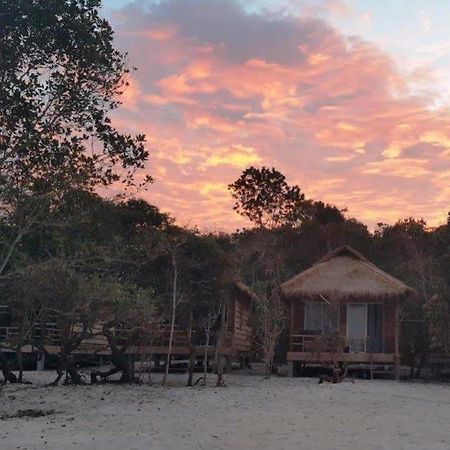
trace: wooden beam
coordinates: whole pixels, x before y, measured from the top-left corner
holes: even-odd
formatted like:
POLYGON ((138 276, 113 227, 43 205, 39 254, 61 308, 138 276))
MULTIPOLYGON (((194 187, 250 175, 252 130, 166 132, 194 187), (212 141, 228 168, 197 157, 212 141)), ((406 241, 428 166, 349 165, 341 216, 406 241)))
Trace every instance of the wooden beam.
POLYGON ((294 329, 293 325, 294 321, 294 310, 293 301, 294 300, 290 299, 290 321, 289 340, 289 347, 288 345, 289 350, 293 350, 293 341, 292 334, 294 333, 294 329))
POLYGON ((287 361, 300 361, 312 363, 318 363, 332 361, 339 361, 351 363, 366 363, 395 364, 395 354, 391 353, 338 353, 324 352, 320 353, 314 352, 287 352, 287 361))
POLYGON ((400 305, 398 299, 395 304, 395 328, 394 332, 395 336, 394 335, 395 341, 395 379, 398 380, 400 379, 400 352, 399 348, 400 328, 400 305))

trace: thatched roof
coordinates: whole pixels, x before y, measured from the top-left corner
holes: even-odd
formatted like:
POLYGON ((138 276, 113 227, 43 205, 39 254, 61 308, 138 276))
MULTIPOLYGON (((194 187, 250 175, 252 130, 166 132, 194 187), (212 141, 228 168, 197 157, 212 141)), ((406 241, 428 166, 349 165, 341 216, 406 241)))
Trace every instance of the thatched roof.
POLYGON ((325 299, 332 301, 339 301, 347 299, 377 299, 402 298, 412 295, 415 291, 402 282, 378 268, 359 253, 350 247, 346 246, 337 249, 326 255, 310 268, 298 274, 281 285, 281 293, 288 298, 309 298, 313 297, 325 299))
POLYGON ((251 288, 241 281, 237 281, 233 284, 241 294, 250 301, 253 302, 258 300, 256 299, 258 299, 256 294, 251 288))

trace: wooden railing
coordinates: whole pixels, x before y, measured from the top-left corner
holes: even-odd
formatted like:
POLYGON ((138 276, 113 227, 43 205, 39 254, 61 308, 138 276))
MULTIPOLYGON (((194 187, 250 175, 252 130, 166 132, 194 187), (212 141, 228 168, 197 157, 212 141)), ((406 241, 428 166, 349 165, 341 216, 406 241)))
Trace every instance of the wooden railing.
MULTIPOLYGON (((157 328, 155 329, 149 330, 148 334, 149 344, 153 346, 160 346, 164 347, 169 346, 170 342, 170 328, 157 328)), ((173 333, 172 347, 179 347, 188 346, 191 344, 194 333, 194 331, 175 329, 173 333)))
MULTIPOLYGON (((32 332, 32 340, 36 342, 41 341, 48 345, 57 345, 60 343, 61 335, 61 330, 53 326, 45 327, 43 334, 40 326, 35 326, 32 332)), ((12 326, 10 327, 0 327, 0 343, 4 343, 11 344, 15 342, 18 338, 20 334, 20 328, 12 326)))
POLYGON ((317 334, 296 334, 290 336, 290 347, 292 351, 297 352, 302 352, 309 351, 310 346, 312 345, 319 335, 317 334))
POLYGON ((0 343, 7 343, 11 342, 15 339, 16 339, 20 332, 20 328, 18 327, 0 327, 0 343))
MULTIPOLYGON (((170 339, 170 328, 165 326, 157 327, 145 330, 122 329, 112 330, 116 337, 119 345, 127 342, 130 347, 131 351, 141 348, 152 348, 162 352, 169 347, 170 339)), ((27 341, 37 345, 42 344, 46 346, 60 347, 63 335, 62 330, 54 325, 50 324, 47 326, 35 326, 32 333, 32 339, 27 341)), ((173 331, 172 348, 185 349, 190 349, 192 346, 205 346, 205 336, 192 330, 185 330, 177 328, 173 331)), ((106 337, 102 333, 102 324, 96 326, 92 329, 93 334, 85 339, 75 353, 92 353, 108 351, 109 347, 106 337)), ((16 342, 20 332, 20 327, 0 327, 0 343, 6 344, 12 346, 16 342)), ((232 332, 226 332, 223 343, 223 348, 231 348, 234 343, 234 336, 232 332)), ((80 325, 74 325, 72 329, 72 333, 78 333, 82 330, 80 325)), ((209 344, 213 347, 216 343, 215 336, 211 335, 209 344)))
MULTIPOLYGON (((311 333, 307 334, 295 334, 290 336, 290 347, 291 351, 296 352, 308 352, 313 351, 314 343, 317 338, 324 335, 317 333, 311 333)), ((348 349, 347 351, 351 353, 363 353, 369 351, 369 348, 373 347, 373 343, 370 336, 368 336, 364 339, 348 339, 344 336, 339 336, 345 344, 344 347, 348 349)), ((380 345, 379 353, 384 353, 381 349, 382 345, 380 345)))

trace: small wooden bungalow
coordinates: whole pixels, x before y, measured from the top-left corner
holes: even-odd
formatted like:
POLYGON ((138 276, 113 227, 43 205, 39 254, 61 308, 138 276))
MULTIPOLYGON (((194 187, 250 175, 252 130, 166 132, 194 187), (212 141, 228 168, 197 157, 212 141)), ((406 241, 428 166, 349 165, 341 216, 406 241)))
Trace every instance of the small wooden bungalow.
MULTIPOLYGON (((232 294, 225 308, 225 333, 222 346, 218 351, 230 361, 236 359, 243 364, 250 357, 252 349, 252 330, 249 322, 253 298, 253 293, 243 284, 239 282, 233 285, 232 294)), ((172 357, 181 359, 191 356, 201 359, 205 353, 204 337, 192 330, 177 326, 174 332, 171 350, 172 357)), ((129 346, 127 353, 135 355, 154 355, 155 357, 167 355, 169 351, 170 331, 169 327, 160 325, 150 332, 150 342, 137 342, 129 346)), ((100 357, 108 357, 111 353, 106 338, 102 333, 102 327, 99 323, 94 326, 93 336, 87 338, 72 352, 80 359, 100 357)), ((0 344, 5 353, 13 353, 15 349, 15 343, 19 334, 18 317, 5 305, 0 305, 0 344)), ((44 343, 45 350, 50 354, 59 353, 62 335, 57 319, 53 320, 49 319, 44 325, 43 331, 41 325, 35 327, 32 332, 32 341, 44 343)), ((212 336, 207 352, 210 358, 216 353, 215 336, 212 336)), ((27 354, 37 353, 37 347, 26 343, 22 348, 22 353, 27 354)), ((76 333, 81 331, 80 325, 74 325, 72 332, 76 333)))
POLYGON ((289 313, 289 345, 287 357, 291 377, 296 374, 303 365, 318 363, 343 363, 392 366, 399 378, 400 357, 399 353, 400 313, 404 301, 416 291, 377 267, 353 249, 347 246, 333 251, 322 258, 310 268, 281 284, 281 292, 286 302, 289 313), (335 341, 330 343, 326 341, 326 336, 335 341))

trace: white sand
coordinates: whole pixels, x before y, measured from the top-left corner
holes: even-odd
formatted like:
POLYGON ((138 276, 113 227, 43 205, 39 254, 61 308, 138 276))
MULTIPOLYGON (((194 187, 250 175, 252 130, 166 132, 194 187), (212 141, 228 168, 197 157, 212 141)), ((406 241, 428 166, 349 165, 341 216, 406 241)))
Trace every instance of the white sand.
POLYGON ((171 387, 106 385, 50 388, 43 384, 51 380, 54 374, 33 372, 26 376, 35 383, 31 386, 7 386, 0 395, 0 413, 12 413, 25 408, 55 409, 58 414, 37 418, 14 418, 0 421, 0 450, 25 449, 126 449, 177 450, 212 449, 257 450, 370 449, 414 449, 427 450, 450 449, 450 386, 377 380, 318 385, 316 379, 276 378, 266 381, 257 376, 231 374, 226 377, 228 386, 224 388, 214 388, 212 375, 210 388, 188 388, 181 386, 187 378, 183 375, 170 375, 171 387))

